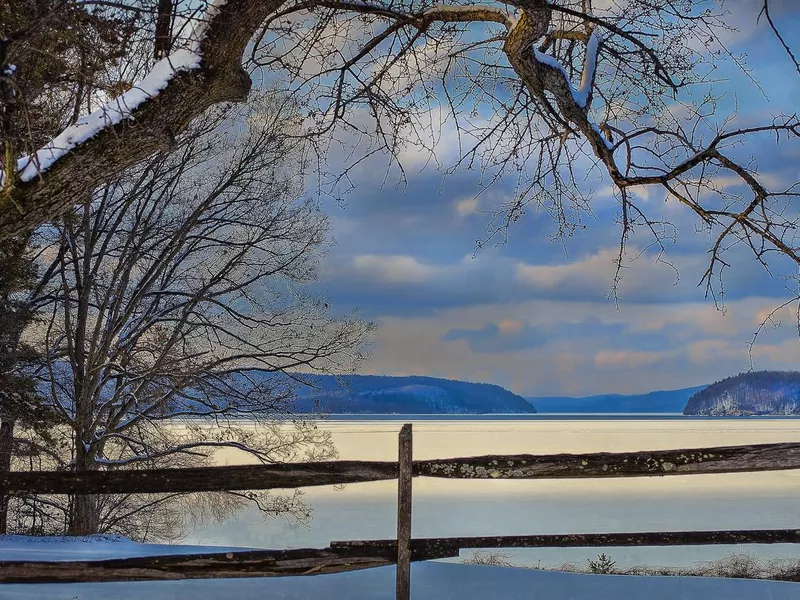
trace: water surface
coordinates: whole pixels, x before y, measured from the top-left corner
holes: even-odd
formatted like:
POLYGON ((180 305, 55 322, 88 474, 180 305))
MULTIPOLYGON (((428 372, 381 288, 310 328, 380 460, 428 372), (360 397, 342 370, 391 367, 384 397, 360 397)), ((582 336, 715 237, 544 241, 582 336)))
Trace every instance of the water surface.
MULTIPOLYGON (((414 479, 413 532, 414 537, 727 529, 800 528, 800 471, 621 479, 543 480, 534 481, 414 479)), ((421 459, 490 454, 502 454, 649 450, 779 442, 800 442, 800 418, 700 418, 671 415, 628 415, 603 418, 569 415, 465 417, 391 416, 329 419, 320 425, 331 432, 342 459, 396 460, 398 432, 402 422, 414 423, 414 458, 421 459)), ((331 540, 394 538, 396 481, 350 484, 339 490, 329 486, 305 489, 305 498, 315 512, 309 528, 296 528, 281 519, 265 521, 253 510, 245 510, 221 524, 203 525, 185 542, 270 548, 325 547, 331 540)), ((789 544, 732 547, 517 549, 504 551, 517 563, 553 565, 568 562, 584 562, 602 550, 621 565, 640 564, 686 565, 743 551, 767 557, 800 557, 800 549, 789 544)))

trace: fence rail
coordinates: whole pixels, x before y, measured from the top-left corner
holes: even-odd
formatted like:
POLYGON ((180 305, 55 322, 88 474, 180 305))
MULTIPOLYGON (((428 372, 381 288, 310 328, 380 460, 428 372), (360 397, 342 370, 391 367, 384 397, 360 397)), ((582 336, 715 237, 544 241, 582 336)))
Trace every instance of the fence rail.
MULTIPOLYGON (((497 455, 413 461, 412 476, 466 479, 532 479, 632 477, 715 474, 800 469, 800 442, 636 452, 538 455, 497 455)), ((168 469, 77 472, 58 471, 40 472, 13 472, 0 474, 0 489, 7 493, 74 494, 161 493, 198 492, 231 490, 292 488, 398 479, 398 463, 385 461, 333 461, 325 462, 168 469)))
POLYGON ((204 492, 230 490, 290 488, 398 479, 397 539, 389 540, 336 541, 324 549, 277 550, 144 557, 95 561, 67 562, 0 561, 0 583, 27 583, 314 575, 397 564, 397 600, 410 598, 410 561, 455 557, 463 548, 649 546, 800 543, 800 529, 768 530, 648 532, 434 538, 410 538, 412 477, 471 479, 527 479, 637 477, 714 474, 800 469, 800 443, 789 443, 613 453, 488 456, 412 461, 411 424, 400 429, 398 462, 348 461, 171 469, 76 472, 14 472, 0 474, 0 494, 96 494, 204 492))
MULTIPOLYGON (((390 547, 342 548, 243 551, 232 552, 141 557, 103 560, 73 561, 0 561, 0 583, 55 583, 174 580, 185 579, 239 578, 318 575, 391 565, 396 563, 396 541, 390 547)), ((410 561, 428 560, 458 556, 458 549, 443 547, 439 550, 412 549, 410 561)))
MULTIPOLYGON (((334 541, 325 549, 266 550, 197 554, 140 557, 120 559, 79 561, 0 561, 0 583, 36 583, 167 580, 205 578, 233 578, 318 575, 391 565, 397 562, 397 540, 334 541)), ((649 532, 458 537, 442 538, 418 538, 410 540, 409 561, 417 561, 457 557, 461 549, 499 548, 604 547, 800 543, 800 530, 736 530, 732 531, 703 531, 649 532)))
MULTIPOLYGON (((590 547, 670 546, 683 545, 716 545, 800 543, 800 530, 773 529, 769 530, 689 531, 570 534, 548 534, 505 536, 483 536, 436 538, 416 538, 411 541, 411 549, 416 552, 447 553, 451 548, 466 549, 507 548, 590 547)), ((396 540, 380 540, 340 541, 331 542, 330 547, 335 550, 347 549, 363 551, 367 549, 385 549, 394 548, 396 540)))

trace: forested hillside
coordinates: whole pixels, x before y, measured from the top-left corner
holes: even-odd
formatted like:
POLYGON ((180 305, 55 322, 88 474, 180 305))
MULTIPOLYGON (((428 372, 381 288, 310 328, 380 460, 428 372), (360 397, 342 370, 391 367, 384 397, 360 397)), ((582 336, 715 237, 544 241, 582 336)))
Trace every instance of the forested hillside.
POLYGON ((322 376, 308 376, 303 378, 314 386, 300 389, 300 397, 295 405, 296 410, 309 412, 319 410, 336 414, 350 413, 359 414, 470 414, 499 413, 535 413, 535 408, 522 397, 496 385, 417 376, 400 377, 351 375, 342 377, 322 376))
POLYGON ((693 395, 689 400, 684 410, 685 415, 709 415, 713 416, 736 415, 787 415, 800 414, 800 372, 759 371, 742 373, 715 383, 693 395))

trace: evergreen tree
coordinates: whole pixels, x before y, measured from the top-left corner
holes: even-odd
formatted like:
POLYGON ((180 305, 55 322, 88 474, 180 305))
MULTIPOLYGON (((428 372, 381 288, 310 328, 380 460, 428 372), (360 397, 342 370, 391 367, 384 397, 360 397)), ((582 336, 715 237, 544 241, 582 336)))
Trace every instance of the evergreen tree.
MULTIPOLYGON (((36 391, 30 368, 37 359, 36 352, 21 340, 25 329, 33 320, 35 315, 30 300, 30 290, 37 284, 36 267, 28 249, 28 237, 16 237, 0 242, 0 471, 9 471, 14 447, 14 429, 17 422, 44 432, 46 420, 44 407, 36 391)), ((0 533, 5 533, 7 528, 8 497, 4 495, 0 499, 0 533)))

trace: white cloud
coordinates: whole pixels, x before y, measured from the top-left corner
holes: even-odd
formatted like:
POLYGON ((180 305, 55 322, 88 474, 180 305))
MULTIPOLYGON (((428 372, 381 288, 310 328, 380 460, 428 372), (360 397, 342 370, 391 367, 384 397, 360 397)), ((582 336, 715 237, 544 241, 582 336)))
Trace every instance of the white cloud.
POLYGON ((398 159, 405 169, 412 171, 419 171, 431 166, 451 165, 457 161, 461 153, 459 133, 455 120, 450 110, 439 104, 435 104, 428 110, 415 117, 414 124, 405 128, 402 137, 407 144, 398 152, 398 159))
POLYGON ((456 214, 460 217, 463 218, 472 214, 475 213, 478 203, 478 199, 475 197, 467 197, 455 201, 454 206, 456 214))
POLYGON ((595 355, 594 361, 596 366, 600 368, 638 368, 655 364, 663 360, 674 356, 673 352, 636 351, 622 350, 617 351, 609 350, 602 350, 595 355))
POLYGON ((535 265, 523 263, 519 263, 516 268, 516 279, 520 282, 543 289, 552 289, 572 278, 578 278, 585 283, 591 282, 593 287, 600 285, 608 289, 613 281, 613 275, 618 252, 612 249, 603 249, 593 254, 589 255, 579 260, 572 262, 555 265, 535 265))
POLYGON ((498 329, 501 334, 513 334, 522 331, 525 326, 525 322, 520 320, 504 319, 497 324, 498 329))
MULTIPOLYGON (((753 333, 752 316, 776 304, 775 298, 750 298, 730 303, 725 314, 716 311, 709 302, 674 304, 623 304, 619 310, 611 303, 545 300, 444 309, 429 317, 382 317, 372 358, 367 366, 371 372, 412 374, 420 373, 466 380, 497 383, 524 395, 586 395, 602 393, 636 393, 661 389, 672 389, 710 383, 750 368, 748 345, 753 333), (496 323, 502 332, 511 332, 525 324, 547 327, 562 322, 576 323, 587 319, 587 315, 596 323, 607 325, 626 324, 628 331, 617 335, 611 332, 587 337, 552 338, 545 344, 519 350, 477 353, 464 341, 442 340, 451 329, 474 329, 485 323, 496 323), (703 319, 714 323, 704 326, 703 319)), ((780 338, 772 331, 753 350, 754 367, 758 369, 792 369, 800 360, 800 342, 795 331, 785 330, 780 338)))
POLYGON ((686 350, 689 358, 694 364, 717 364, 723 360, 742 356, 744 347, 744 340, 739 340, 738 348, 728 340, 703 340, 689 344, 686 350))
POLYGON ((433 275, 434 269, 422 264, 413 257, 401 255, 360 255, 353 258, 352 263, 353 268, 358 274, 363 275, 370 279, 392 284, 410 284, 426 282, 433 275))

